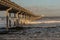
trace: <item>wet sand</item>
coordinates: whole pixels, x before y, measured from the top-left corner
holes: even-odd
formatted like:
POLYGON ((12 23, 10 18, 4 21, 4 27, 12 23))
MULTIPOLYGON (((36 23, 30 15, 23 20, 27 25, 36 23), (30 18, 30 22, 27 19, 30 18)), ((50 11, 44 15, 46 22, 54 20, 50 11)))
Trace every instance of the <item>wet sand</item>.
POLYGON ((0 40, 60 40, 60 27, 57 27, 47 28, 35 27, 31 28, 33 27, 29 28, 23 28, 19 30, 14 29, 10 30, 10 32, 6 34, 0 34, 0 40))

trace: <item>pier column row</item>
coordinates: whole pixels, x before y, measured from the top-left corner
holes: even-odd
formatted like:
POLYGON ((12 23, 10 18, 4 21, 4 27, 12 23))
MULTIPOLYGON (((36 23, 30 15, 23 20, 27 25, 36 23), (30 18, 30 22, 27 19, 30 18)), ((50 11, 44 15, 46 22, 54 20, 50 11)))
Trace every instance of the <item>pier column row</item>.
POLYGON ((20 24, 24 24, 30 21, 31 21, 31 16, 28 16, 25 12, 21 12, 19 15, 20 19, 20 24))

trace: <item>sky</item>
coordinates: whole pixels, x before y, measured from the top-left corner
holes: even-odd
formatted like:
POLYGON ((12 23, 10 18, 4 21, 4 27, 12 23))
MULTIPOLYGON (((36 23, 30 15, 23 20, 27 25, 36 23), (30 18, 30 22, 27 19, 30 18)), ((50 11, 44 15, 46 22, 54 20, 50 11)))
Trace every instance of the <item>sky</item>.
POLYGON ((12 0, 10 1, 16 2, 16 3, 25 7, 26 6, 38 6, 51 7, 60 7, 60 0, 12 0))
POLYGON ((13 2, 17 3, 19 5, 23 7, 31 7, 32 6, 34 7, 34 6, 37 6, 37 7, 42 7, 42 8, 49 8, 51 9, 54 8, 54 9, 58 9, 59 11, 56 10, 54 11, 53 9, 52 12, 51 11, 45 10, 44 11, 40 12, 40 14, 44 14, 45 15, 51 16, 52 15, 52 16, 60 16, 60 10, 59 10, 60 9, 60 0, 11 0, 13 2), (50 12, 51 12, 51 13, 50 12), (52 15, 53 14, 53 15, 52 15), (55 15, 54 15, 55 14, 55 15))

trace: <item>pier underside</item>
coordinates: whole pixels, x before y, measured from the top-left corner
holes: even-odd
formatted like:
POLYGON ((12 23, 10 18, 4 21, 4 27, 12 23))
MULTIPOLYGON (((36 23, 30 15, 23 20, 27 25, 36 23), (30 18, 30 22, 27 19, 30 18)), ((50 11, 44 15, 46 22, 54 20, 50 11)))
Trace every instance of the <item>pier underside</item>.
POLYGON ((0 4, 0 11, 4 11, 8 9, 10 7, 7 7, 3 5, 0 4))

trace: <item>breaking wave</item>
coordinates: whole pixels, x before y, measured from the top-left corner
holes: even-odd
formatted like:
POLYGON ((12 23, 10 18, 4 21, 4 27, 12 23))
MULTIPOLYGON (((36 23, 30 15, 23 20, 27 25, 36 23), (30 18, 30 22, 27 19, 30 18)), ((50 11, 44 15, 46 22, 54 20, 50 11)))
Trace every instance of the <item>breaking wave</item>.
POLYGON ((28 24, 35 24, 46 23, 60 23, 60 21, 36 21, 34 22, 28 22, 28 24))

